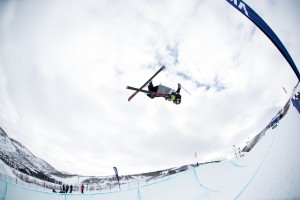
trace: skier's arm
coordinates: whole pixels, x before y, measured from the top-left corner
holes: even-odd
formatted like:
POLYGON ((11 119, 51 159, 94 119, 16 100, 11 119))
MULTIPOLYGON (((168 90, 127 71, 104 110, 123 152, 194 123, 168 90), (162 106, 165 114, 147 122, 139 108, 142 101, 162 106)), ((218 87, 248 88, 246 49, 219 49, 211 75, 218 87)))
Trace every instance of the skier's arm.
POLYGON ((178 84, 178 88, 176 92, 176 93, 180 93, 181 88, 181 84, 179 82, 178 84))

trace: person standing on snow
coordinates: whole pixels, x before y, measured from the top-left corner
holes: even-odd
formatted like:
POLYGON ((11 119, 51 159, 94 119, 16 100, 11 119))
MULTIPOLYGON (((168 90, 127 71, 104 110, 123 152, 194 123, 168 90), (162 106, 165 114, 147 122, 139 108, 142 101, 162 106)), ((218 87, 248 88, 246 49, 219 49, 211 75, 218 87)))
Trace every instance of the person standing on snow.
MULTIPOLYGON (((169 96, 166 100, 170 101, 177 105, 179 105, 181 102, 181 95, 178 93, 180 93, 181 85, 182 84, 178 83, 178 87, 176 91, 170 88, 163 85, 153 86, 153 84, 151 81, 148 86, 148 90, 152 92, 160 93, 164 94, 168 94, 169 96)), ((147 94, 148 97, 152 99, 155 98, 155 95, 151 94, 147 94)))
POLYGON ((295 93, 295 98, 296 100, 300 100, 300 93, 299 91, 296 95, 295 93))
POLYGON ((84 193, 84 189, 85 189, 84 185, 82 183, 81 190, 82 195, 84 193))

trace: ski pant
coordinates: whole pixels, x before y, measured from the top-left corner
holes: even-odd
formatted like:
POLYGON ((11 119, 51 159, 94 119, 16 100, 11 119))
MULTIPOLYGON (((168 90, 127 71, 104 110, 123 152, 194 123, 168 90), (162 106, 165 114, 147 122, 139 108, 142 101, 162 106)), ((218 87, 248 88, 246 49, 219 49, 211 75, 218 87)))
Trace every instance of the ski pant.
POLYGON ((156 86, 154 87, 151 81, 150 84, 148 86, 148 90, 153 92, 157 92, 158 88, 158 86, 156 86))

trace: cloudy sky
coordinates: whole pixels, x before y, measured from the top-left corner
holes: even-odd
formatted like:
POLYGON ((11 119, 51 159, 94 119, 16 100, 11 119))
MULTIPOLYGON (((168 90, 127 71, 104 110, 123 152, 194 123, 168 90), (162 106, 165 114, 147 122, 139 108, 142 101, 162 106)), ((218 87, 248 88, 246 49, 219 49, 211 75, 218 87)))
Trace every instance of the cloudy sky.
MULTIPOLYGON (((120 174, 131 174, 168 168, 196 162, 195 151, 197 155, 197 161, 202 162, 233 157, 233 144, 240 147, 262 130, 285 103, 290 95, 283 90, 283 86, 289 94, 297 83, 297 78, 281 54, 266 36, 250 21, 224 0, 213 1, 209 0, 145 0, 141 1, 129 0, 43 1, 10 1, 2 0, 0 6, 0 125, 10 137, 21 142, 38 157, 42 158, 58 170, 85 175, 113 175, 113 166, 117 166, 120 174), (154 84, 163 84, 176 89, 178 82, 193 95, 182 90, 182 103, 178 106, 159 98, 152 100, 140 92, 131 102, 126 101, 133 92, 125 89, 127 85, 139 87, 163 65, 168 67, 153 80, 154 84)), ((300 15, 298 11, 300 4, 299 0, 248 0, 247 2, 272 28, 288 50, 297 65, 300 65, 299 19, 300 15)))

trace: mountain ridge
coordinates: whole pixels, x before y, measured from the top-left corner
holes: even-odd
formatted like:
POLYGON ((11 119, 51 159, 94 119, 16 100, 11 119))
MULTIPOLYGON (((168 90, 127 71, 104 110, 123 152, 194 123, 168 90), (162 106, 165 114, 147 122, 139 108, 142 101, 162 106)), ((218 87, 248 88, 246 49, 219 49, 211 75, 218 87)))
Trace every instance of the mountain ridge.
POLYGON ((29 149, 24 146, 23 144, 16 140, 9 137, 5 131, 0 127, 0 152, 7 158, 5 159, 11 163, 15 163, 13 165, 17 166, 18 169, 25 169, 25 171, 40 172, 45 174, 48 175, 52 173, 59 173, 59 171, 53 167, 48 163, 42 159, 35 156, 31 153, 29 149))

